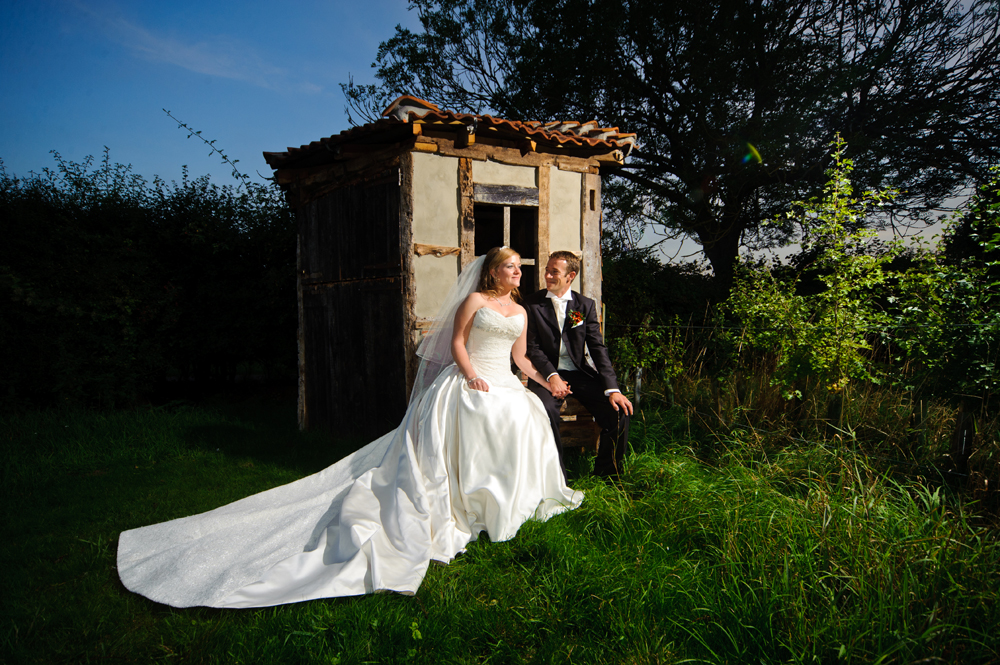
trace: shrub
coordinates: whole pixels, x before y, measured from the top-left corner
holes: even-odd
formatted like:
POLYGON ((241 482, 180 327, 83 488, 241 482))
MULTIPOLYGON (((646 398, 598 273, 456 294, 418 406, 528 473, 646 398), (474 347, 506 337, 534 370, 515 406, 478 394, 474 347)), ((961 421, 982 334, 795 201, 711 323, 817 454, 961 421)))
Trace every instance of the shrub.
POLYGON ((107 151, 96 169, 92 158, 76 164, 55 153, 56 167, 22 179, 7 174, 0 161, 0 208, 4 241, 0 246, 0 298, 5 312, 0 322, 0 404, 63 404, 113 405, 135 402, 168 373, 207 371, 224 366, 230 375, 238 362, 293 365, 295 341, 294 224, 276 189, 265 186, 218 187, 199 177, 168 185, 157 178, 151 185, 126 166, 111 163, 107 151))

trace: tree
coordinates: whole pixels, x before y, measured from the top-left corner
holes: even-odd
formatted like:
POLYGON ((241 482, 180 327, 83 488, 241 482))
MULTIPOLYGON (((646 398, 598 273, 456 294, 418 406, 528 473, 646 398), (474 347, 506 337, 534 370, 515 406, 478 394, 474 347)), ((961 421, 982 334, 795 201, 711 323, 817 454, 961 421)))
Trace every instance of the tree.
POLYGON ((983 178, 989 166, 1000 161, 1000 14, 993 0, 536 0, 412 0, 424 30, 416 33, 403 28, 381 45, 376 60, 378 86, 344 85, 350 109, 362 117, 399 93, 415 94, 455 110, 496 113, 521 119, 596 118, 605 125, 639 133, 640 144, 619 174, 627 186, 616 189, 640 224, 685 234, 698 242, 721 282, 728 286, 740 249, 777 246, 795 240, 798 230, 792 223, 766 226, 761 223, 821 190, 830 159, 826 148, 838 133, 851 145, 855 184, 865 189, 895 188, 900 194, 876 223, 884 225, 929 221, 944 202, 983 178))

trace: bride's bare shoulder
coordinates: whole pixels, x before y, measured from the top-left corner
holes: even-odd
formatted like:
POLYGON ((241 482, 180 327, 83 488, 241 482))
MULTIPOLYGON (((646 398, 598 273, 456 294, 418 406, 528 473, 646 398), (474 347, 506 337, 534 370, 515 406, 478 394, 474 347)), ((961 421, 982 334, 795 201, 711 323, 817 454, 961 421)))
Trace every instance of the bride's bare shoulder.
POLYGON ((466 297, 459 307, 456 315, 460 317, 467 317, 472 315, 479 309, 486 305, 486 298, 481 292, 473 292, 466 297))
POLYGON ((476 291, 472 293, 468 296, 463 304, 466 305, 473 305, 480 306, 484 305, 487 301, 487 296, 481 292, 476 291))

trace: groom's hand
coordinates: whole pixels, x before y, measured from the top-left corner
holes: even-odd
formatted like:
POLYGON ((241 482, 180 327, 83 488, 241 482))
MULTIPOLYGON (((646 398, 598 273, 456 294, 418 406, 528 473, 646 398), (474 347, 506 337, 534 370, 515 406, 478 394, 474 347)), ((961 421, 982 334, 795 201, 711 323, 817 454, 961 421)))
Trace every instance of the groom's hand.
POLYGON ((570 386, 557 374, 553 374, 549 380, 551 394, 557 399, 563 399, 571 393, 570 386))
POLYGON ((615 411, 623 410, 627 415, 631 416, 633 413, 633 407, 631 402, 620 392, 614 392, 608 395, 609 402, 615 411))

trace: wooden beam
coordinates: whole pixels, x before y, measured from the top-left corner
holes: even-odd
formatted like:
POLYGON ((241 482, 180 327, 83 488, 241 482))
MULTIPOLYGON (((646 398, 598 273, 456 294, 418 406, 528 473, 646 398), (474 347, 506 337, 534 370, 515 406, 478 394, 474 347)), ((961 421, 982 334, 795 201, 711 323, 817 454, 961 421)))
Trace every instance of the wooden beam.
POLYGON ((618 165, 622 165, 624 162, 624 152, 616 149, 606 154, 600 155, 596 155, 595 159, 599 161, 618 165))
POLYGON ((404 250, 413 244, 413 182, 414 160, 412 153, 406 153, 400 156, 399 168, 400 197, 399 226, 401 257, 401 271, 403 282, 404 329, 403 336, 405 363, 406 394, 408 401, 420 362, 417 356, 418 336, 416 328, 416 280, 413 254, 404 250))
POLYGON ((472 160, 463 156, 459 161, 459 167, 458 171, 460 200, 460 226, 461 268, 463 269, 475 259, 475 252, 474 235, 475 231, 474 210, 474 189, 472 173, 472 160))
POLYGON ((574 157, 562 156, 558 156, 555 160, 555 164, 560 170, 573 172, 586 173, 591 173, 595 174, 599 173, 599 167, 596 160, 586 160, 574 157))
POLYGON ((544 275, 545 266, 548 260, 550 246, 549 239, 550 201, 550 189, 551 165, 543 165, 538 168, 537 174, 538 184, 537 238, 536 254, 538 262, 536 289, 545 288, 544 275))
POLYGON ((413 150, 417 152, 432 153, 437 153, 439 149, 437 143, 430 143, 421 141, 417 141, 413 146, 413 150))
POLYGON ((466 148, 470 145, 475 143, 475 135, 472 130, 472 128, 463 124, 456 134, 454 142, 454 147, 458 149, 462 149, 466 148))
POLYGON ((473 198, 475 202, 502 205, 538 206, 538 189, 534 188, 509 185, 497 185, 477 183, 474 186, 473 198))
POLYGON ((292 186, 302 187, 324 182, 341 177, 346 173, 354 172, 365 169, 371 164, 392 159, 399 154, 410 149, 410 143, 387 145, 381 144, 373 144, 351 147, 348 151, 354 156, 315 166, 294 168, 280 169, 275 172, 276 182, 285 188, 292 186))
MULTIPOLYGON (((595 173, 599 172, 600 162, 593 158, 540 152, 522 154, 513 141, 501 142, 483 138, 480 134, 476 134, 476 142, 462 149, 457 148, 453 140, 454 134, 447 137, 429 136, 425 135, 417 138, 415 146, 431 144, 436 144, 439 154, 448 156, 464 157, 479 161, 490 160, 509 165, 537 167, 543 164, 558 166, 561 170, 595 173)), ((425 146, 421 151, 430 151, 425 146)))
POLYGON ((413 243, 414 254, 418 256, 433 255, 438 257, 453 256, 460 256, 462 251, 460 247, 452 247, 419 243, 413 243))
POLYGON ((306 396, 306 369, 304 315, 303 295, 301 246, 302 242, 301 232, 297 237, 297 287, 296 291, 298 315, 297 340, 298 390, 298 398, 297 411, 299 430, 304 431, 308 429, 308 413, 306 396))

